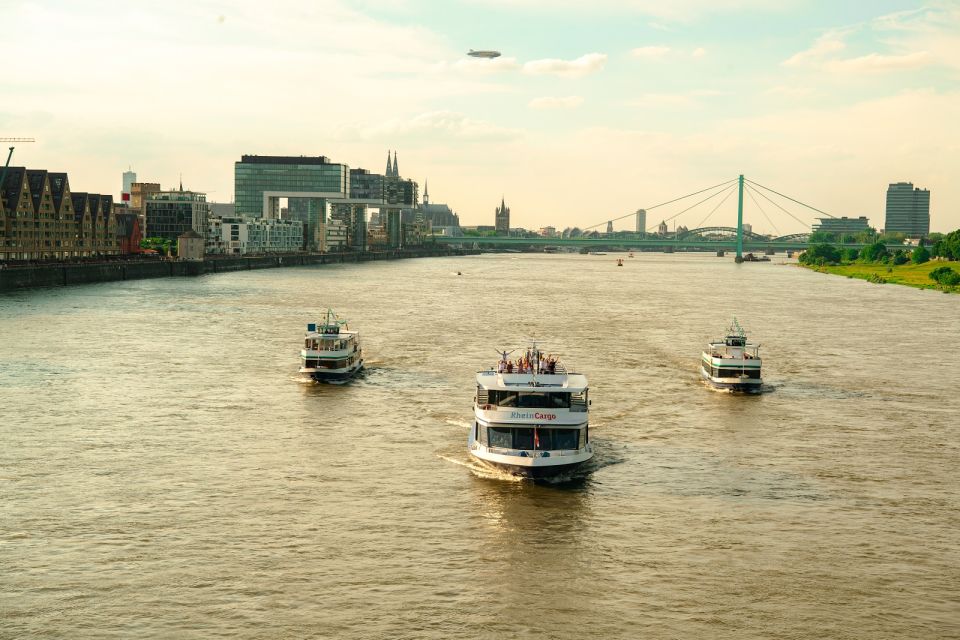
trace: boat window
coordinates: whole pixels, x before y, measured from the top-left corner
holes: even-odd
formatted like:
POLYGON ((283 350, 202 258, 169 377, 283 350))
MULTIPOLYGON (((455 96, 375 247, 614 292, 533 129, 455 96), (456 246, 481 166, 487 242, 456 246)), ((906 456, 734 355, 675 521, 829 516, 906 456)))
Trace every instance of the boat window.
MULTIPOLYGON (((540 433, 549 435, 551 441, 548 443, 551 450, 566 449, 579 449, 578 443, 580 438, 580 429, 541 429, 540 433)), ((544 436, 541 434, 540 439, 541 448, 547 449, 544 445, 544 436)))
POLYGON ((508 448, 513 448, 513 430, 509 427, 491 427, 487 428, 489 440, 489 446, 493 447, 508 448))
POLYGON ((761 379, 761 371, 754 369, 745 370, 739 369, 729 369, 725 368, 721 369, 714 368, 712 373, 714 377, 725 378, 738 378, 743 375, 752 379, 761 379))
POLYGON ((514 428, 513 449, 521 449, 530 450, 534 449, 534 428, 514 428))
POLYGON ((581 430, 580 429, 579 436, 579 449, 583 449, 588 441, 588 431, 589 427, 588 426, 581 430))
POLYGON ((488 395, 489 403, 504 407, 537 408, 569 408, 571 401, 570 394, 559 392, 554 393, 501 391, 491 390, 488 395))
POLYGON ((479 438, 480 444, 484 446, 488 446, 489 444, 487 429, 486 427, 479 427, 479 438))

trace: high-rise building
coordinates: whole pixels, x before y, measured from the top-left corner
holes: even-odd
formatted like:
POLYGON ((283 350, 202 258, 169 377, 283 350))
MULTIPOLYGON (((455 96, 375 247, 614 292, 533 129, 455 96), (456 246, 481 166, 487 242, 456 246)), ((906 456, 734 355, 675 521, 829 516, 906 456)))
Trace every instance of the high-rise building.
POLYGON ((501 205, 496 209, 495 216, 495 229, 497 234, 509 235, 510 227, 510 209, 505 204, 504 198, 502 198, 501 205))
POLYGON ((614 231, 613 227, 613 223, 612 221, 608 221, 607 225, 606 232, 608 235, 612 235, 614 231))
POLYGON ((637 234, 641 234, 645 233, 646 225, 646 209, 638 209, 636 212, 635 231, 637 234))
POLYGON ((121 202, 127 203, 131 201, 132 187, 133 183, 137 182, 137 174, 128 168, 128 171, 122 173, 122 181, 121 202))
POLYGON ((914 188, 913 183, 906 182, 890 183, 887 191, 886 204, 885 232, 900 232, 912 237, 920 237, 929 235, 930 221, 930 192, 926 189, 914 188))

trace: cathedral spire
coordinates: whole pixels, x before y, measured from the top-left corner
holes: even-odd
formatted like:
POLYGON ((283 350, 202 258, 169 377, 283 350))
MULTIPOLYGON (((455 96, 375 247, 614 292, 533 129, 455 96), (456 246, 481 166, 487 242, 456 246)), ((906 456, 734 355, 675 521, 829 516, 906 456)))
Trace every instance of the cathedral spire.
POLYGON ((391 177, 391 163, 390 152, 388 149, 386 168, 385 175, 389 177, 390 175, 391 177))
POLYGON ((393 177, 399 177, 400 173, 399 175, 397 160, 397 153, 395 149, 394 151, 393 166, 393 177))

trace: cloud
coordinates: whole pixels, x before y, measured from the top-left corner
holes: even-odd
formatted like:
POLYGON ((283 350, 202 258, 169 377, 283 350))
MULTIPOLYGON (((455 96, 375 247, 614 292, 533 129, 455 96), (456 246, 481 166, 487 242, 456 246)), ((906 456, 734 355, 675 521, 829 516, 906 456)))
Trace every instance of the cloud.
POLYGON ((796 53, 782 63, 784 66, 793 67, 797 67, 819 62, 829 55, 843 50, 847 47, 843 39, 843 33, 835 31, 831 31, 818 38, 811 47, 806 50, 796 53))
POLYGON ((664 46, 644 46, 632 50, 631 53, 634 57, 650 59, 655 59, 662 58, 672 50, 668 47, 664 46))
POLYGON ((764 92, 765 94, 792 97, 801 97, 813 94, 813 89, 808 87, 790 86, 779 85, 768 88, 764 92))
POLYGON ((553 109, 572 109, 580 106, 585 100, 580 96, 569 96, 565 97, 541 97, 533 99, 528 103, 528 107, 532 109, 542 110, 553 109))
POLYGON ((682 107, 686 108, 698 106, 702 103, 702 98, 717 97, 715 96, 725 95, 725 92, 714 90, 697 90, 693 91, 680 93, 651 93, 645 94, 626 103, 629 106, 648 108, 671 108, 682 107))
POLYGON ((414 137, 437 139, 442 138, 464 141, 499 141, 519 138, 523 131, 499 126, 487 121, 474 119, 454 111, 441 110, 422 113, 407 120, 393 120, 374 126, 354 126, 341 128, 337 137, 344 139, 358 138, 364 140, 379 140, 414 137))
POLYGON ((700 58, 706 55, 706 48, 699 47, 695 49, 690 54, 692 58, 700 58))
POLYGON ((532 75, 555 75, 563 77, 582 77, 602 70, 608 58, 607 54, 595 53, 589 53, 574 60, 550 59, 534 60, 523 64, 523 72, 532 75))
POLYGON ((903 69, 910 69, 925 66, 931 61, 931 57, 925 50, 902 55, 884 55, 873 53, 855 58, 828 61, 822 66, 825 70, 837 73, 878 73, 903 69))
POLYGON ((500 57, 492 59, 471 58, 459 60, 452 65, 455 69, 481 74, 490 74, 516 71, 522 67, 514 57, 500 57))

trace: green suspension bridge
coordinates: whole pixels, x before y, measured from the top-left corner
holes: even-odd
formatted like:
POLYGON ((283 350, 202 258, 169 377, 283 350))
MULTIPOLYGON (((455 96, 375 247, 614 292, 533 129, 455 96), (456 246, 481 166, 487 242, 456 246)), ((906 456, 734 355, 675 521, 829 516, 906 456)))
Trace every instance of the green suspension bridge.
MULTIPOLYGON (((440 244, 504 248, 515 248, 532 246, 641 249, 670 251, 707 250, 712 251, 735 251, 737 261, 743 260, 744 251, 769 253, 806 249, 809 245, 810 231, 782 235, 766 236, 744 229, 744 193, 748 196, 772 228, 779 234, 776 224, 760 203, 761 199, 775 207, 806 229, 810 229, 812 222, 802 220, 777 200, 787 201, 828 218, 838 217, 739 175, 739 177, 645 208, 647 213, 657 209, 682 202, 698 196, 703 197, 680 211, 664 219, 660 224, 648 227, 642 232, 619 231, 604 233, 597 231, 602 225, 612 226, 613 222, 635 217, 637 213, 631 213, 586 227, 573 237, 465 236, 434 236, 433 240, 440 244), (654 229, 702 206, 715 203, 713 207, 695 228, 665 233, 649 233, 654 229), (735 190, 738 194, 736 227, 722 226, 704 226, 735 190)), ((862 243, 847 243, 843 247, 862 248, 862 243)))

